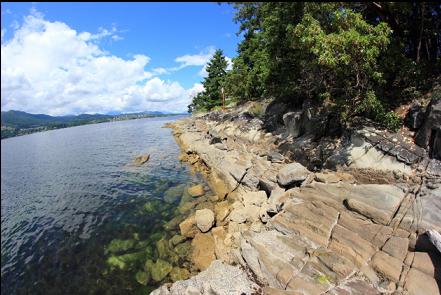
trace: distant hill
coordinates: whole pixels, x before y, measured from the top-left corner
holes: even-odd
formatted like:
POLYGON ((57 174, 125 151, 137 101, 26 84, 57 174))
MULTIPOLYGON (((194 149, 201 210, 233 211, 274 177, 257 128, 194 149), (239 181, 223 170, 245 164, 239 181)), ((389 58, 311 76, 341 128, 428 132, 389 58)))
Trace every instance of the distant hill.
POLYGON ((85 114, 61 116, 53 116, 42 114, 32 114, 21 111, 10 110, 6 112, 1 112, 1 139, 5 138, 42 131, 47 130, 63 128, 81 125, 113 121, 162 116, 177 115, 177 114, 159 112, 155 111, 147 111, 138 113, 118 114, 85 114))

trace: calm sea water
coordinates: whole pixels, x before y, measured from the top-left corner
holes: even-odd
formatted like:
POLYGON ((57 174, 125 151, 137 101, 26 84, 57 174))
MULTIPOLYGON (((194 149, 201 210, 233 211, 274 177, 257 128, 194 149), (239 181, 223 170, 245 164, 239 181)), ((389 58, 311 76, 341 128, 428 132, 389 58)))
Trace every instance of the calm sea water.
POLYGON ((148 239, 150 235, 161 230, 160 226, 168 216, 142 213, 140 209, 149 200, 162 200, 164 190, 175 185, 202 182, 201 177, 191 174, 188 167, 178 161, 179 149, 169 129, 160 127, 177 117, 167 117, 115 122, 81 126, 44 132, 8 139, 1 141, 1 294, 118 294, 145 293, 145 287, 136 283, 132 273, 119 271, 108 273, 104 248, 113 238, 126 239, 136 235, 140 239, 148 239), (133 158, 141 154, 150 154, 151 158, 145 165, 138 167, 131 165, 133 158))

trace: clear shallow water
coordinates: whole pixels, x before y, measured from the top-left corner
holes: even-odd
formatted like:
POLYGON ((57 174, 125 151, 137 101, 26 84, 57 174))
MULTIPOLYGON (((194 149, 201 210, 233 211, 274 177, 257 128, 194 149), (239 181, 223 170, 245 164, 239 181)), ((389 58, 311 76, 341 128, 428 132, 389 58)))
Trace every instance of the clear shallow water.
POLYGON ((157 199, 161 205, 164 190, 177 185, 203 182, 199 176, 191 174, 188 167, 178 161, 179 149, 169 129, 161 128, 166 122, 176 119, 171 117, 134 120, 88 125, 39 133, 3 140, 1 143, 1 294, 117 294, 146 293, 146 288, 136 282, 132 272, 115 270, 109 273, 104 248, 114 239, 129 239, 136 235, 141 241, 163 231, 162 225, 173 216, 170 205, 160 214, 143 212, 142 207, 149 201, 157 199), (151 154, 150 160, 140 168, 130 165, 135 155, 151 154))

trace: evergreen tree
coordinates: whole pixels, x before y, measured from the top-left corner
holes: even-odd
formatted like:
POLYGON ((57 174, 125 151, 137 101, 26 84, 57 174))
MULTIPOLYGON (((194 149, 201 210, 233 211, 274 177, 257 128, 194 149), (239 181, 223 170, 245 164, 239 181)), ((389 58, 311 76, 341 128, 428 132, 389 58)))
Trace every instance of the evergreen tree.
POLYGON ((207 76, 202 83, 204 87, 204 91, 200 93, 193 98, 192 102, 189 106, 189 112, 200 111, 204 111, 211 110, 213 107, 222 105, 221 89, 224 85, 227 72, 227 60, 223 54, 222 50, 218 49, 208 63, 206 69, 208 75, 207 76))

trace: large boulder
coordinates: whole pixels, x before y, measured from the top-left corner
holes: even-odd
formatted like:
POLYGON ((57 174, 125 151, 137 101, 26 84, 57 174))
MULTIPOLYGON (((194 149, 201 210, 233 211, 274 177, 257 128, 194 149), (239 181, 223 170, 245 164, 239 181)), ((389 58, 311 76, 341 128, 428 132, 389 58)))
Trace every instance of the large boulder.
POLYGON ((286 165, 282 168, 279 171, 277 178, 278 183, 283 187, 285 187, 290 186, 294 184, 303 182, 307 177, 310 173, 304 166, 299 163, 291 163, 286 165))
POLYGON ((441 159, 441 90, 437 89, 434 93, 432 99, 427 108, 425 115, 424 122, 422 126, 419 130, 416 135, 416 143, 420 146, 429 150, 430 155, 434 158, 441 159))
POLYGON ((197 226, 202 232, 206 232, 210 230, 214 223, 215 219, 215 217, 213 211, 209 209, 202 209, 196 211, 195 218, 197 226))

